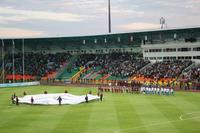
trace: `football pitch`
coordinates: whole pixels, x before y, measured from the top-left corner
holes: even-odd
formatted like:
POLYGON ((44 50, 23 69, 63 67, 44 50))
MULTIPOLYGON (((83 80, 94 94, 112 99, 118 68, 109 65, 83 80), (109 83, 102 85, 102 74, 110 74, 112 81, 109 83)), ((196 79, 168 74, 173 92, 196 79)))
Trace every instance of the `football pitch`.
POLYGON ((20 98, 25 90, 29 94, 41 94, 46 90, 50 93, 63 93, 66 89, 70 94, 83 95, 92 90, 93 94, 96 94, 97 90, 96 89, 75 87, 57 86, 33 86, 31 87, 1 88, 0 91, 0 133, 14 133, 12 132, 21 133, 74 133, 200 133, 200 93, 186 92, 175 92, 175 96, 161 96, 153 95, 131 94, 126 93, 120 94, 104 93, 104 97, 103 102, 97 101, 75 105, 61 105, 63 106, 56 105, 52 106, 30 105, 21 104, 18 106, 11 104, 10 96, 15 92, 20 98))

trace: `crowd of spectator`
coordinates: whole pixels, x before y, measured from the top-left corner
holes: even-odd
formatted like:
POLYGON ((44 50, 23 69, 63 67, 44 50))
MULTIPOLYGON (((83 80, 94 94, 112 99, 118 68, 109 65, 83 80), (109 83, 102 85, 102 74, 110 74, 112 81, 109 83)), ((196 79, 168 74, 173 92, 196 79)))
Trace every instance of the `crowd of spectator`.
POLYGON ((109 74, 116 77, 122 77, 122 78, 131 76, 136 73, 139 69, 143 67, 149 63, 149 61, 145 61, 139 57, 137 57, 137 54, 133 54, 125 53, 126 54, 112 53, 114 54, 107 55, 106 54, 104 58, 99 58, 95 60, 95 63, 101 66, 102 68, 101 74, 109 74))
POLYGON ((158 79, 158 80, 162 78, 177 78, 182 72, 182 71, 190 65, 192 64, 192 61, 175 60, 169 60, 167 61, 157 62, 147 67, 138 73, 141 75, 145 77, 154 79, 158 79))
POLYGON ((76 66, 83 66, 86 68, 91 67, 89 68, 94 68, 98 66, 102 67, 101 68, 101 70, 99 73, 103 75, 105 74, 109 74, 116 77, 128 77, 132 75, 137 73, 137 71, 149 63, 151 62, 147 61, 146 61, 142 59, 136 54, 124 53, 112 53, 110 54, 98 54, 96 55, 92 54, 80 55, 79 59, 75 62, 76 66))
MULTIPOLYGON (((145 77, 154 79, 169 78, 177 78, 182 72, 187 67, 193 63, 190 61, 175 60, 159 62, 146 66, 151 61, 144 60, 136 53, 111 53, 109 54, 86 54, 78 55, 72 65, 71 69, 83 67, 87 68, 91 68, 100 67, 99 74, 106 75, 104 74, 109 74, 112 76, 118 77, 125 78, 129 77, 133 75, 140 75, 145 77), (144 67, 144 69, 140 69, 144 67)), ((26 74, 33 76, 43 77, 50 72, 54 72, 59 70, 62 67, 63 63, 67 62, 71 59, 72 55, 65 53, 58 53, 54 54, 44 53, 24 53, 24 69, 26 74)), ((23 74, 22 55, 21 53, 14 55, 15 59, 15 64, 14 68, 15 70, 15 74, 23 74)), ((8 54, 5 58, 5 69, 8 74, 12 74, 13 70, 13 59, 12 54, 8 54)), ((197 79, 200 81, 200 66, 192 68, 189 75, 192 80, 197 79)))
MULTIPOLYGON (((64 53, 48 54, 50 53, 25 53, 24 56, 24 70, 25 74, 27 74, 33 76, 43 77, 44 76, 48 73, 57 71, 58 69, 62 67, 63 63, 67 62, 71 56, 70 54, 64 53)), ((14 55, 14 73, 17 74, 23 74, 23 55, 20 53, 14 55)), ((13 58, 12 54, 8 54, 5 58, 6 64, 5 71, 6 69, 7 74, 12 74, 13 72, 13 58)))
POLYGON ((190 75, 190 79, 193 80, 198 80, 196 81, 200 82, 200 66, 198 66, 196 67, 191 69, 190 75))

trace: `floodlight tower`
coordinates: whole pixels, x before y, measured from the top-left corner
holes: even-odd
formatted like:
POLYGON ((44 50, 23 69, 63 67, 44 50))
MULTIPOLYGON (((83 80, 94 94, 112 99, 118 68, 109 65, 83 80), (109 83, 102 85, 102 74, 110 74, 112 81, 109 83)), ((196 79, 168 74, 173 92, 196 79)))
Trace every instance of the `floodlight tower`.
POLYGON ((109 33, 111 33, 111 7, 110 0, 108 0, 108 23, 109 33))
POLYGON ((5 57, 4 52, 4 40, 2 39, 1 38, 2 42, 2 83, 5 83, 5 66, 4 55, 5 57))
POLYGON ((15 81, 15 43, 13 38, 12 43, 12 50, 13 62, 12 67, 13 65, 13 73, 12 71, 13 79, 13 84, 15 81))
POLYGON ((163 29, 165 24, 165 18, 163 17, 161 17, 160 20, 161 29, 163 29))
MULTIPOLYGON (((161 17, 160 20, 161 30, 164 29, 165 22, 165 18, 163 17, 161 17)), ((160 31, 160 40, 163 41, 165 41, 163 39, 165 38, 162 37, 162 33, 160 31)))

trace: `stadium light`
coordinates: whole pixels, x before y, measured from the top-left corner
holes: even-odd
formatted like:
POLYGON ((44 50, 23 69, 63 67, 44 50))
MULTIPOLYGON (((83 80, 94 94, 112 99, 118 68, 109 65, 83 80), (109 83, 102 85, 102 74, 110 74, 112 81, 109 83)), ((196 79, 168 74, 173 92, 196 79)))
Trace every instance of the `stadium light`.
POLYGON ((23 73, 23 83, 25 78, 24 77, 24 51, 25 53, 24 46, 24 39, 22 39, 22 55, 23 53, 22 61, 23 73))
POLYGON ((3 39, 1 39, 2 41, 2 74, 3 78, 2 76, 2 82, 5 83, 5 69, 4 56, 4 43, 3 39))
POLYGON ((13 63, 13 73, 12 71, 13 77, 13 84, 15 81, 15 59, 14 52, 15 54, 14 48, 15 50, 15 43, 13 39, 12 42, 12 49, 13 63))
POLYGON ((163 29, 165 24, 165 18, 163 17, 160 18, 161 29, 163 29))
POLYGON ((109 33, 111 33, 111 5, 110 0, 108 0, 108 23, 109 33))

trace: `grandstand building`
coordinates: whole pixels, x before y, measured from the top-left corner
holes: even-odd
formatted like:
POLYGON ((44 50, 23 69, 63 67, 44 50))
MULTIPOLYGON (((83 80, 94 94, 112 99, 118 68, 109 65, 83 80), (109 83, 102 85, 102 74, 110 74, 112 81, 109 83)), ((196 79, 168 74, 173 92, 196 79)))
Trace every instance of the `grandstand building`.
POLYGON ((143 55, 144 59, 148 60, 153 61, 174 60, 178 59, 183 60, 191 60, 196 62, 200 62, 200 29, 198 28, 191 28, 187 29, 176 29, 160 31, 149 32, 150 34, 147 33, 144 38, 143 42, 141 46, 143 50, 143 55), (157 34, 156 37, 154 36, 155 32, 157 34))
MULTIPOLYGON (((117 52, 134 52, 142 53, 143 50, 143 55, 144 59, 152 60, 153 61, 157 60, 174 59, 174 58, 179 59, 185 59, 200 60, 200 53, 199 55, 200 48, 200 28, 184 28, 182 29, 165 29, 153 31, 149 31, 128 33, 115 34, 103 35, 90 36, 72 37, 34 38, 28 38, 24 39, 25 47, 25 52, 45 52, 49 53, 66 52, 72 54, 83 54, 90 53, 99 54, 117 52)), ((14 40, 15 46, 15 53, 22 52, 22 39, 5 39, 4 38, 5 50, 7 53, 11 52, 13 47, 11 42, 14 40)))
POLYGON ((0 72, 1 77, 5 76, 6 82, 28 80, 46 80, 73 81, 83 83, 103 83, 107 83, 111 81, 115 82, 119 80, 124 80, 128 81, 135 80, 146 82, 148 80, 154 79, 155 81, 164 79, 171 82, 178 78, 187 67, 188 72, 191 76, 193 72, 199 70, 194 62, 200 62, 200 27, 195 28, 167 29, 149 31, 126 33, 90 36, 68 37, 29 38, 23 39, 2 39, 1 52, 4 51, 4 55, 1 53, 2 57, 0 61, 1 65, 0 72), (169 71, 163 71, 169 68, 173 69, 169 71), (195 68, 192 72, 190 68, 195 68), (164 62, 166 61, 172 61, 170 62, 164 62))

